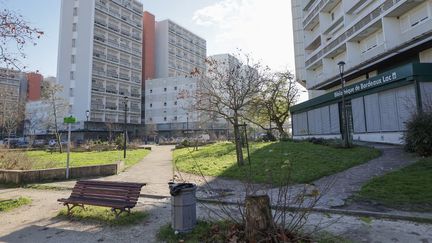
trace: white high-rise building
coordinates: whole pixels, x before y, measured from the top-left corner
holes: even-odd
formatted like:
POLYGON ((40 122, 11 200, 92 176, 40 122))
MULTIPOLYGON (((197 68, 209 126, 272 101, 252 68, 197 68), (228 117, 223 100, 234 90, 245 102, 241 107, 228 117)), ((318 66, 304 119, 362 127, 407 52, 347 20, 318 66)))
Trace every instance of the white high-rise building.
POLYGON ((128 124, 141 124, 141 93, 142 83, 141 79, 142 67, 142 27, 143 5, 137 0, 62 0, 57 77, 59 83, 63 85, 63 96, 68 101, 70 114, 74 115, 82 125, 88 118, 90 122, 123 123, 124 119, 125 100, 128 106, 127 119, 128 124))
POLYGON ((202 73, 205 69, 206 47, 206 41, 202 38, 170 20, 156 21, 155 36, 156 41, 155 56, 155 78, 159 78, 188 76, 196 69, 202 73))
POLYGON ((422 110, 428 97, 432 94, 432 80, 431 76, 432 62, 432 0, 362 0, 358 1, 344 0, 292 0, 296 76, 299 82, 309 90, 310 100, 292 108, 294 138, 316 137, 337 138, 349 134, 355 140, 395 143, 402 143, 401 137, 405 128, 405 123, 413 111, 422 110), (344 123, 341 101, 342 91, 345 95, 347 123, 344 123), (341 90, 341 73, 346 83, 345 90, 341 90))

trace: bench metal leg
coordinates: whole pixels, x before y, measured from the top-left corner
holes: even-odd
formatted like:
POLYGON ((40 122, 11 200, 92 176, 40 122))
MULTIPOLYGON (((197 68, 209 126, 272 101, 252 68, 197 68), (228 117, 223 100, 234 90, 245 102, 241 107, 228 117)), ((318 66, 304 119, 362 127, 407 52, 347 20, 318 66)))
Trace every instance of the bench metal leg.
POLYGON ((123 209, 113 208, 110 210, 115 214, 115 218, 117 221, 121 213, 125 212, 127 210, 123 209))
POLYGON ((72 214, 71 215, 71 210, 77 206, 82 207, 84 209, 85 209, 84 206, 84 204, 72 204, 72 205, 71 207, 69 203, 64 203, 65 207, 66 205, 68 209, 67 216, 71 216, 72 214))

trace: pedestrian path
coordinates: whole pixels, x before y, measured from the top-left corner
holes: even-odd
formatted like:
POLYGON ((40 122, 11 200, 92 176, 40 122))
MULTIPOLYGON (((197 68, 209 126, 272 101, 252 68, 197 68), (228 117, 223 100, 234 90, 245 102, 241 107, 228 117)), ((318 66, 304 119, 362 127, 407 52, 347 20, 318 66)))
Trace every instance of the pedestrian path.
MULTIPOLYGON (((151 153, 146 156, 142 161, 128 168, 123 172, 117 175, 98 178, 96 180, 117 181, 131 182, 148 183, 142 190, 141 193, 143 194, 155 196, 169 196, 168 182, 173 179, 172 154, 172 150, 175 146, 151 146, 151 153)), ((41 185, 55 187, 72 188, 75 184, 76 180, 68 180, 70 181, 47 183, 39 184, 41 185)))

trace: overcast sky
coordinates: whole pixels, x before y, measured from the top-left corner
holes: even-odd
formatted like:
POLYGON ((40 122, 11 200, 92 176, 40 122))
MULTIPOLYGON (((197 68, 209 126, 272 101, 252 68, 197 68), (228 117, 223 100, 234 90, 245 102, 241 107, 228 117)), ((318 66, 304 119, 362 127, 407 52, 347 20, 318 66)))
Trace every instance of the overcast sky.
MULTIPOLYGON (((288 68, 289 70, 294 71, 292 31, 290 1, 286 0, 151 0, 141 0, 146 10, 154 14, 157 20, 170 19, 188 29, 207 40, 207 49, 208 55, 224 53, 234 53, 238 49, 251 54, 257 59, 261 59, 264 63, 277 70, 288 68)), ((58 38, 60 14, 60 0, 0 0, 0 4, 21 14, 34 26, 43 30, 45 34, 36 47, 28 46, 25 50, 28 57, 24 62, 28 67, 27 71, 38 71, 45 76, 56 76, 58 38)))

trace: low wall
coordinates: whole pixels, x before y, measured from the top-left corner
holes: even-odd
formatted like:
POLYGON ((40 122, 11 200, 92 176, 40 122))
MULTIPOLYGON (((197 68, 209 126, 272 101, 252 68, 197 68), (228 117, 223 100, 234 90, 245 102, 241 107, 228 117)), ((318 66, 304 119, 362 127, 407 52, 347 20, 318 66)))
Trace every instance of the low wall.
MULTIPOLYGON (((39 182, 59 180, 65 180, 66 174, 66 168, 57 168, 55 169, 29 170, 0 170, 0 183, 6 183, 19 184, 39 182)), ((115 175, 121 172, 124 168, 124 164, 123 160, 113 164, 99 165, 90 166, 74 167, 70 168, 70 179, 83 178, 87 177, 104 176, 115 175)))

